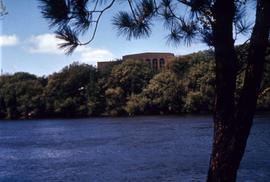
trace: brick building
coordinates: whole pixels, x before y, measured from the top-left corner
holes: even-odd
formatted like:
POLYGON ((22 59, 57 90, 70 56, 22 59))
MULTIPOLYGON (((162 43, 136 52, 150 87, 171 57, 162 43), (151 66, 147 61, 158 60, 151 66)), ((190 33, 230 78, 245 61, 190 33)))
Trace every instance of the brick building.
POLYGON ((174 54, 170 53, 164 53, 158 52, 156 53, 150 52, 146 53, 144 53, 136 54, 126 55, 122 57, 123 61, 134 60, 144 61, 146 63, 153 69, 156 70, 161 70, 165 68, 168 63, 174 59, 174 54))
POLYGON ((99 71, 104 72, 105 72, 111 68, 111 67, 122 63, 123 62, 118 60, 116 61, 111 61, 97 62, 97 67, 99 71))
MULTIPOLYGON (((138 61, 142 61, 148 64, 152 69, 157 71, 162 70, 167 66, 169 62, 173 60, 175 58, 174 54, 170 53, 154 52, 145 52, 147 53, 143 53, 126 55, 122 57, 122 61, 134 61, 134 60, 138 61)), ((119 64, 122 62, 120 61, 110 61, 106 62, 98 62, 97 65, 99 70, 102 71, 103 71, 114 65, 119 64)))

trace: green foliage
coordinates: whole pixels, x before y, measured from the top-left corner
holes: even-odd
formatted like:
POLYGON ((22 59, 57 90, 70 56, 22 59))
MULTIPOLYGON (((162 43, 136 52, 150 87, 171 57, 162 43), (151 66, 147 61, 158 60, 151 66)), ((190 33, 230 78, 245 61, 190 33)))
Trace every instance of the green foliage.
POLYGON ((173 72, 178 75, 178 77, 181 81, 182 86, 184 91, 183 95, 184 105, 182 109, 183 112, 211 112, 213 108, 214 94, 215 75, 214 70, 215 67, 213 53, 210 51, 202 51, 197 53, 186 56, 178 57, 175 61, 171 63, 170 67, 173 72))
POLYGON ((20 82, 16 84, 15 83, 16 96, 15 94, 17 105, 17 109, 20 114, 21 118, 35 118, 43 114, 44 109, 45 107, 44 103, 43 90, 44 88, 41 83, 37 80, 30 80, 28 81, 20 82))
POLYGON ((42 117, 44 109, 44 103, 43 90, 44 88, 42 84, 42 79, 38 79, 36 76, 26 73, 19 72, 11 76, 7 75, 1 76, 0 83, 1 86, 0 91, 0 117, 3 118, 13 119, 22 118, 29 118, 42 117))
POLYGON ((190 91, 192 92, 188 92, 185 99, 184 111, 187 112, 208 112, 212 111, 213 99, 213 97, 209 97, 209 96, 204 94, 204 93, 196 91, 190 91))
POLYGON ((165 71, 167 72, 162 72, 158 74, 151 80, 150 81, 149 85, 143 90, 142 95, 147 98, 150 102, 148 103, 151 110, 156 111, 168 113, 178 113, 181 109, 182 101, 181 96, 182 98, 182 89, 178 79, 177 78, 175 74, 169 71, 165 71))
POLYGON ((106 90, 105 94, 106 98, 106 102, 107 108, 106 106, 106 111, 108 115, 115 116, 120 114, 123 113, 123 109, 122 105, 123 105, 125 101, 124 92, 120 87, 115 87, 117 88, 111 88, 107 90, 106 90))
POLYGON ((6 114, 7 111, 6 112, 6 108, 7 110, 6 105, 3 97, 0 97, 0 119, 5 118, 6 114))
POLYGON ((153 114, 172 113, 177 113, 181 110, 182 100, 182 93, 181 95, 182 90, 180 86, 179 80, 177 78, 175 74, 169 71, 165 71, 158 74, 152 78, 146 88, 138 95, 132 95, 128 100, 125 110, 131 115, 139 113, 145 113, 145 112, 153 114))
POLYGON ((89 65, 83 64, 74 63, 64 68, 60 73, 55 73, 48 77, 48 83, 45 88, 46 104, 47 110, 49 115, 60 117, 72 117, 87 116, 88 114, 93 115, 97 114, 98 110, 99 90, 97 83, 98 76, 95 68, 89 65))
POLYGON ((116 115, 123 114, 125 110, 126 100, 132 95, 140 93, 146 86, 153 75, 153 71, 149 67, 148 65, 140 61, 133 61, 129 60, 131 61, 126 61, 121 64, 114 66, 111 70, 110 74, 104 76, 99 79, 99 83, 103 89, 103 91, 101 90, 105 97, 105 102, 103 102, 106 106, 106 115, 116 115))
POLYGON ((268 48, 267 51, 266 61, 265 64, 264 75, 261 88, 262 88, 258 98, 257 104, 257 108, 260 110, 269 111, 270 109, 270 48, 268 48))
MULTIPOLYGON (((36 77, 35 75, 20 72, 13 75, 0 75, 0 119, 20 119, 50 117, 83 117, 105 115, 115 116, 129 114, 127 115, 146 114, 174 114, 196 112, 201 113, 212 112, 213 108, 215 86, 215 65, 213 59, 213 52, 211 51, 202 51, 184 56, 180 56, 170 63, 168 69, 155 75, 147 65, 139 61, 127 61, 114 66, 105 74, 101 74, 92 66, 85 64, 74 63, 47 77, 36 77)), ((269 74, 270 66, 270 50, 268 49, 263 80, 257 106, 258 110, 270 111, 270 78, 269 74)), ((245 66, 245 62, 240 60, 239 65, 239 72, 237 82, 237 98, 241 89, 245 72, 241 71, 245 66)), ((245 56, 245 51, 249 46, 244 46, 236 48, 242 51, 242 56, 245 56)))
POLYGON ((153 71, 151 70, 147 64, 140 61, 126 61, 119 65, 114 66, 112 70, 110 75, 108 87, 114 88, 115 87, 121 87, 124 91, 127 96, 134 94, 140 93, 145 86, 146 86, 153 75, 153 71))
POLYGON ((148 110, 147 106, 149 102, 150 104, 150 100, 141 94, 137 94, 139 95, 131 95, 131 96, 127 98, 127 100, 125 108, 124 108, 126 112, 130 115, 140 114, 144 113, 145 115, 148 111, 148 110))

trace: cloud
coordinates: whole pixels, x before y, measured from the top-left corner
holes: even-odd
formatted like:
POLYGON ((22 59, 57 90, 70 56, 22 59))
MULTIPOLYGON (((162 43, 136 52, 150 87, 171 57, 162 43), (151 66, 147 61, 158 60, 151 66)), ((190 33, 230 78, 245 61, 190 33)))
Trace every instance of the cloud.
MULTIPOLYGON (((42 34, 34 36, 31 37, 29 41, 30 45, 28 49, 30 53, 34 53, 53 54, 64 54, 64 50, 59 49, 58 44, 62 43, 62 40, 56 38, 54 34, 48 34, 50 33, 46 34, 42 34)), ((77 47, 72 55, 73 56, 78 57, 78 60, 75 61, 77 61, 95 65, 97 61, 104 61, 111 60, 113 59, 113 55, 109 50, 103 49, 98 49, 85 46, 81 46, 77 47)))
POLYGON ((13 46, 18 44, 19 42, 19 40, 17 36, 15 35, 4 35, 0 36, 0 47, 9 46, 13 46))
POLYGON ((109 51, 105 49, 96 49, 88 47, 79 47, 75 50, 75 54, 76 53, 80 55, 79 61, 82 62, 94 65, 99 61, 105 61, 112 60, 114 58, 113 54, 109 51))
POLYGON ((55 35, 56 34, 40 34, 42 35, 32 36, 29 41, 30 45, 29 50, 31 53, 37 53, 54 54, 64 54, 64 51, 60 49, 59 50, 58 44, 62 43, 62 40, 56 38, 55 35))

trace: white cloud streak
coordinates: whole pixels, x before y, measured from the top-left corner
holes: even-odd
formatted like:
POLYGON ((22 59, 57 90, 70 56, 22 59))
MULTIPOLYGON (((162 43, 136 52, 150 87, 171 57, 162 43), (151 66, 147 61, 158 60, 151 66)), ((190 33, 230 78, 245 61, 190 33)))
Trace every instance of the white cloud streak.
POLYGON ((19 42, 19 40, 17 36, 15 35, 4 35, 0 36, 0 47, 9 46, 13 46, 18 44, 19 42))
MULTIPOLYGON (((54 54, 58 55, 65 54, 63 50, 59 49, 58 44, 62 43, 62 40, 57 39, 54 34, 39 34, 41 35, 32 36, 29 40, 30 45, 28 49, 29 52, 35 54, 54 54)), ((113 59, 113 55, 109 50, 103 49, 98 49, 85 46, 81 47, 78 47, 72 55, 72 56, 77 57, 79 58, 73 61, 77 61, 82 62, 89 64, 95 65, 99 61, 104 61, 111 60, 113 59)))
POLYGON ((56 38, 54 34, 40 34, 42 35, 32 36, 29 41, 30 45, 29 50, 30 53, 36 53, 53 54, 63 54, 64 52, 64 51, 59 49, 58 46, 62 41, 56 38))
POLYGON ((114 59, 114 58, 113 54, 109 51, 105 49, 96 49, 88 47, 78 47, 75 51, 75 53, 81 54, 80 55, 79 61, 82 62, 89 64, 96 65, 97 62, 100 61, 106 61, 114 59))

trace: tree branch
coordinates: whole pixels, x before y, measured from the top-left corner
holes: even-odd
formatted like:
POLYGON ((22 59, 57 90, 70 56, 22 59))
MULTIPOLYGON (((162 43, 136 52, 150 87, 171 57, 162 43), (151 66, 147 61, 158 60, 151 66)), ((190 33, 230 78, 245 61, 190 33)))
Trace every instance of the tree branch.
MULTIPOLYGON (((100 11, 94 11, 92 12, 96 12, 100 13, 98 16, 97 20, 93 21, 95 24, 94 32, 93 33, 90 39, 89 40, 89 41, 82 43, 80 41, 78 45, 83 46, 81 45, 86 45, 92 42, 93 41, 97 31, 100 19, 103 13, 107 10, 112 7, 115 2, 115 0, 112 0, 109 5, 102 10, 100 11)), ((98 0, 96 2, 95 8, 93 9, 96 9, 98 1, 98 0)))

